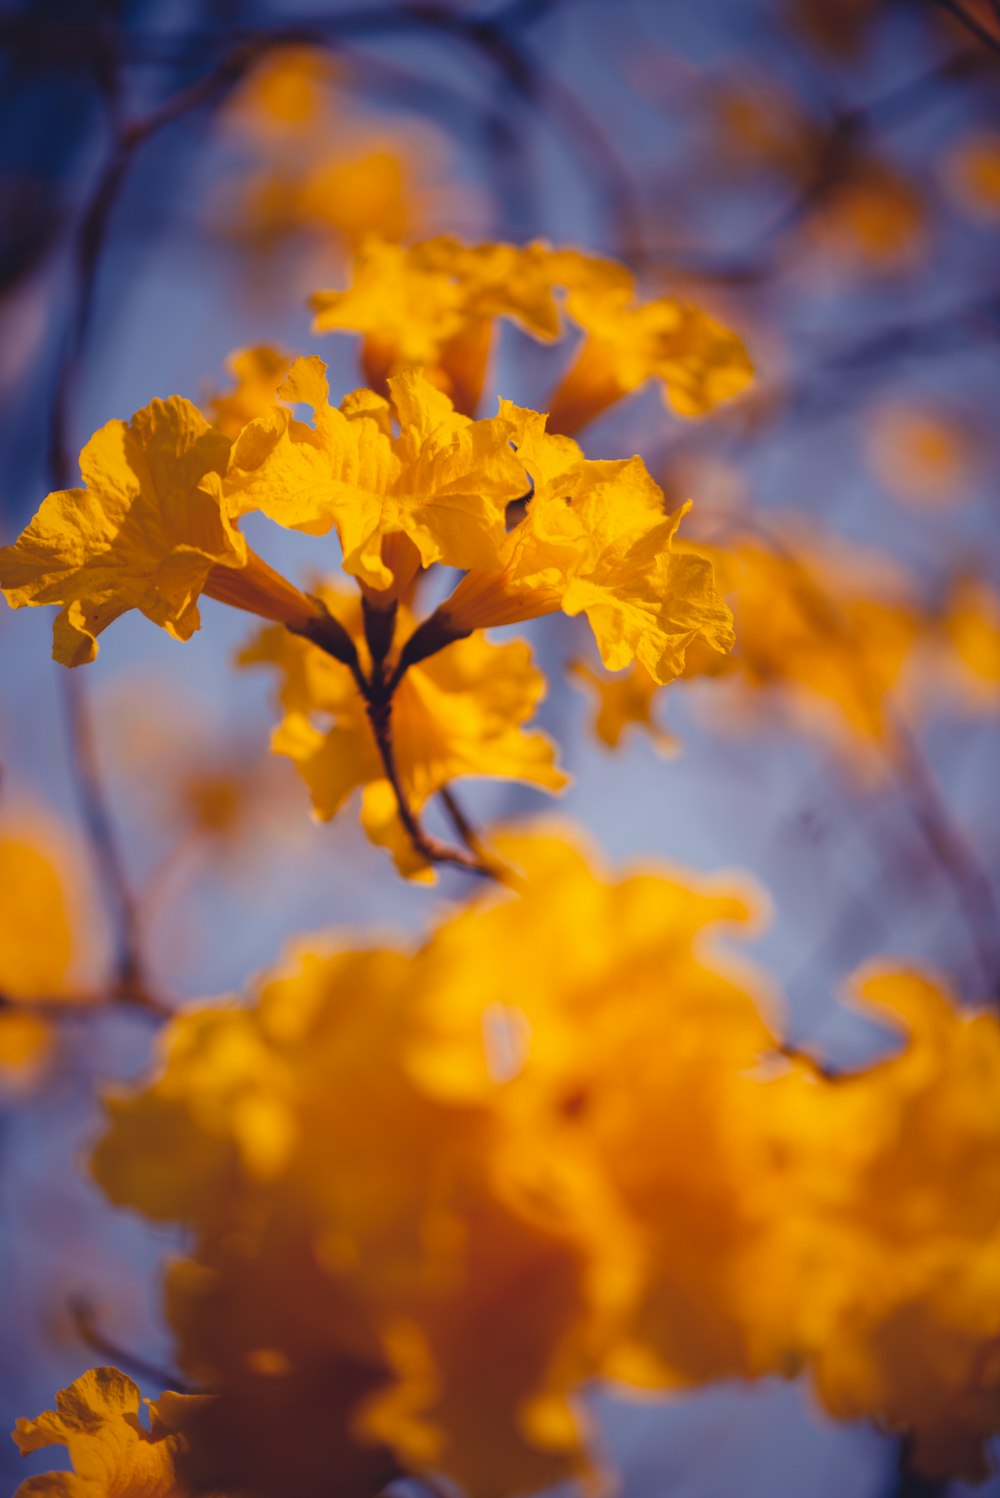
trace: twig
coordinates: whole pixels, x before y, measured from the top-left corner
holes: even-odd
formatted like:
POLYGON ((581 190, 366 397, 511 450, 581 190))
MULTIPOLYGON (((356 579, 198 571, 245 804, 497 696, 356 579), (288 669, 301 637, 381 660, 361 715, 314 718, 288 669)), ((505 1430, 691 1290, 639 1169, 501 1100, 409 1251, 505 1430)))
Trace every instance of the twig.
POLYGON ((400 779, 391 732, 391 698, 384 701, 373 700, 370 696, 367 703, 368 716, 384 771, 395 797, 400 820, 415 850, 429 863, 453 865, 481 877, 496 878, 495 872, 473 854, 465 853, 430 835, 424 830, 409 803, 400 779))
MULTIPOLYGON (((292 630, 349 668, 363 699, 382 767, 395 797, 399 818, 414 849, 430 864, 446 864, 461 868, 480 877, 495 878, 497 874, 473 851, 466 853, 428 834, 410 804, 399 773, 392 733, 392 706, 395 693, 409 664, 405 647, 395 668, 389 669, 388 654, 391 647, 395 612, 374 610, 366 601, 364 605, 365 632, 372 656, 371 674, 366 677, 352 639, 340 622, 324 610, 323 617, 306 630, 292 630)), ((434 650, 443 648, 453 637, 441 637, 434 650)))
POLYGON ((66 715, 72 765, 81 813, 101 885, 114 918, 117 944, 115 975, 120 990, 138 994, 145 990, 144 967, 139 916, 111 819, 102 783, 82 684, 75 672, 66 670, 61 679, 63 703, 66 715))
POLYGON ((991 51, 1000 56, 1000 36, 994 36, 972 15, 956 0, 934 0, 938 7, 953 15, 973 36, 991 51))
POLYGON ((159 1022, 173 1017, 176 1011, 170 1004, 144 989, 132 989, 113 988, 107 993, 96 991, 72 992, 62 996, 54 995, 20 999, 0 992, 0 1012, 14 1012, 58 1023, 88 1020, 96 1014, 103 1012, 113 1003, 121 1003, 131 1011, 159 1022))
POLYGON ((161 1389, 187 1394, 194 1393, 194 1389, 176 1374, 141 1356, 123 1347, 109 1337, 96 1325, 94 1305, 85 1295, 70 1300, 69 1309, 78 1335, 86 1347, 143 1378, 159 1385, 161 1389))

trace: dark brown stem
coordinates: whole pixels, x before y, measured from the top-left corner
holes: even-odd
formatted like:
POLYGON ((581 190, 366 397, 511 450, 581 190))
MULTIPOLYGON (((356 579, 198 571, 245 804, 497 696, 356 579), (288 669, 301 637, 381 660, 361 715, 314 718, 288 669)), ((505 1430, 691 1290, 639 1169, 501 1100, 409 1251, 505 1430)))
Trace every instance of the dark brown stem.
POLYGON ((452 864, 484 878, 496 878, 495 872, 474 853, 465 853, 426 833, 409 803, 402 785, 397 766, 391 731, 391 695, 381 699, 368 698, 368 715, 385 775, 393 790, 400 820, 414 848, 429 864, 452 864))
POLYGON ((481 851, 478 837, 475 828, 467 816, 450 787, 445 785, 440 792, 441 801, 460 839, 470 851, 479 856, 481 851))
MULTIPOLYGON (((469 838, 460 832, 471 851, 467 854, 427 834, 410 804, 400 778, 391 732, 392 701, 396 690, 412 658, 407 657, 409 641, 395 670, 386 679, 384 657, 373 669, 371 677, 365 676, 353 641, 342 624, 325 610, 316 622, 302 628, 289 628, 291 632, 302 636, 350 669, 366 707, 382 766, 394 794, 401 823, 415 850, 430 864, 449 864, 486 878, 497 878, 496 873, 481 860, 469 839, 475 836, 470 824, 465 823, 469 838)), ((422 659, 459 636, 452 634, 445 639, 438 625, 426 638, 437 638, 441 643, 419 651, 415 659, 422 659)), ((376 645, 384 638, 387 622, 384 618, 373 623, 376 645)), ((411 641, 423 630, 422 626, 411 637, 411 641)), ((434 625, 433 615, 424 625, 434 625)), ((388 616, 394 621, 394 611, 388 616)))
POLYGON ((372 661, 372 681, 382 680, 386 660, 392 646, 397 614, 397 606, 394 600, 388 608, 381 609, 372 605, 366 597, 362 599, 362 608, 365 636, 372 661))
POLYGON ((447 616, 439 612, 435 612, 421 623, 406 642, 396 667, 390 678, 388 688, 391 696, 408 669, 442 650, 452 643, 470 636, 473 631, 457 629, 448 621, 447 616))

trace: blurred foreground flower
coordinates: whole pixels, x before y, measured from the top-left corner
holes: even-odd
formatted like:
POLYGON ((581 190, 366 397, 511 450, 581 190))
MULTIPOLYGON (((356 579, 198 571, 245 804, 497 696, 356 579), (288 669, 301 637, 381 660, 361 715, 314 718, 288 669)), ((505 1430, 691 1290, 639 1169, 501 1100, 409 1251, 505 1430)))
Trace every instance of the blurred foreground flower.
POLYGON ((79 1003, 70 984, 70 976, 80 956, 65 864, 50 836, 27 830, 5 829, 0 833, 0 966, 0 1075, 14 1085, 32 1080, 37 1068, 43 1063, 53 1042, 51 1006, 79 1003))
POLYGON ((516 873, 518 892, 491 893, 448 918, 415 950, 301 946, 277 975, 258 981, 248 1004, 191 1009, 168 1027, 160 1074, 147 1086, 109 1098, 110 1124, 93 1157, 95 1176, 113 1201, 186 1230, 190 1256, 168 1266, 166 1304, 182 1369, 211 1396, 190 1407, 177 1466, 195 1495, 234 1491, 251 1498, 325 1498, 334 1473, 346 1494, 372 1498, 396 1474, 452 1479, 474 1498, 501 1498, 595 1471, 577 1397, 593 1379, 663 1391, 730 1378, 811 1371, 821 1400, 839 1418, 866 1416, 911 1437, 919 1468, 933 1476, 982 1474, 983 1444, 1000 1426, 1000 1194, 1000 1024, 992 1014, 964 1015, 923 975, 890 969, 863 982, 865 1000, 899 1021, 908 1039, 900 1055, 833 1080, 802 1056, 785 1057, 763 1010, 768 987, 744 962, 705 949, 718 927, 750 918, 755 897, 728 884, 652 869, 609 882, 563 837, 504 834, 495 850, 516 873))

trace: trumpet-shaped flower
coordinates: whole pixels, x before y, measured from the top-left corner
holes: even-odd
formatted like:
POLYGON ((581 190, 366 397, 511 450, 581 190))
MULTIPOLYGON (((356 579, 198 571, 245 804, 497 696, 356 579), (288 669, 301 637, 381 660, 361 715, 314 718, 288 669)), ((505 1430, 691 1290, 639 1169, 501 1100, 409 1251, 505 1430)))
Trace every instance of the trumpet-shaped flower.
POLYGON ((153 401, 126 422, 114 419, 93 436, 81 453, 80 464, 86 487, 51 493, 15 544, 0 550, 0 583, 11 606, 62 604, 54 626, 54 659, 70 667, 94 660, 98 635, 127 609, 136 608, 178 640, 187 640, 200 624, 197 599, 202 592, 273 619, 300 624, 316 616, 308 601, 248 549, 221 497, 220 480, 231 446, 187 400, 175 397, 153 401))
POLYGON ((459 567, 490 565, 504 540, 506 505, 524 492, 524 471, 510 447, 511 423, 499 418, 476 422, 456 413, 448 399, 417 372, 408 372, 391 380, 391 404, 369 391, 355 392, 337 408, 329 406, 324 364, 314 357, 297 360, 278 393, 285 400, 313 407, 315 427, 296 421, 283 407, 249 425, 234 446, 224 490, 242 510, 259 509, 283 525, 321 535, 336 526, 342 544, 345 569, 371 591, 397 597, 420 566, 439 561, 459 567))
POLYGON ((647 302, 634 301, 631 288, 585 285, 568 293, 567 312, 586 335, 576 357, 550 399, 549 430, 572 435, 616 402, 654 379, 659 383, 665 400, 679 416, 700 417, 743 392, 752 380, 754 368, 740 338, 700 309, 666 297, 647 302))
POLYGON ((523 246, 494 242, 470 246, 444 235, 407 248, 372 238, 365 242, 355 260, 352 285, 345 291, 319 291, 311 298, 316 332, 349 331, 362 334, 362 365, 367 382, 376 390, 385 390, 388 376, 410 366, 422 367, 452 398, 457 409, 473 416, 478 407, 498 317, 509 318, 533 336, 548 342, 558 337, 563 327, 555 290, 569 284, 633 284, 626 268, 574 251, 554 251, 540 241, 523 246))
MULTIPOLYGON (((496 647, 479 636, 459 641, 408 670, 394 694, 392 716, 396 767, 407 802, 414 811, 453 780, 470 775, 516 779, 552 792, 564 788, 568 778, 556 767, 554 747, 544 734, 523 731, 545 690, 544 678, 531 664, 529 647, 520 640, 496 647)), ((241 657, 241 663, 273 665, 280 672, 279 700, 286 715, 273 736, 272 749, 291 758, 310 790, 315 814, 324 821, 333 817, 355 790, 362 788, 362 825, 373 842, 390 849, 402 873, 428 878, 430 871, 405 834, 364 703, 347 668, 288 631, 266 630, 241 657)), ((317 595, 354 638, 363 664, 367 655, 359 599, 324 587, 317 595)), ((413 622, 405 615, 399 622, 401 645, 405 642, 413 622)))
POLYGON ((661 684, 681 674, 688 645, 702 638, 716 651, 727 651, 733 643, 731 615, 716 590, 712 565, 703 558, 673 550, 672 541, 686 508, 666 516, 661 492, 639 458, 615 462, 588 461, 572 440, 546 434, 544 418, 502 402, 501 411, 517 430, 518 456, 531 477, 533 489, 524 514, 508 536, 495 569, 471 570, 437 612, 442 628, 460 634, 476 628, 518 622, 560 610, 571 616, 586 613, 606 667, 618 671, 636 659, 661 684))

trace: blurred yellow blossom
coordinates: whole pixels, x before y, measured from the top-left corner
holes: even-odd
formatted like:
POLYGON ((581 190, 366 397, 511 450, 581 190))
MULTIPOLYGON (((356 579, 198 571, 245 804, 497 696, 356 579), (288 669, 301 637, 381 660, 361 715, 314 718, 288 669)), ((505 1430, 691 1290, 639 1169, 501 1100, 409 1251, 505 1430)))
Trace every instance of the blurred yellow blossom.
POLYGON ((32 1013, 32 1001, 75 1003, 68 979, 78 954, 65 870, 57 861, 57 851, 49 838, 11 828, 0 832, 0 889, 4 891, 0 907, 0 1073, 8 1073, 12 1079, 30 1078, 49 1051, 52 1041, 51 1021, 41 1013, 32 1013))
POLYGON ((654 708, 660 700, 659 685, 643 666, 637 665, 623 672, 611 674, 596 669, 586 660, 573 660, 569 667, 570 672, 594 697, 596 706, 592 725, 595 735, 609 750, 618 748, 625 734, 632 728, 641 727, 647 732, 655 747, 662 753, 668 755, 676 751, 678 741, 655 719, 654 708))
POLYGON ((895 401, 876 405, 869 413, 866 422, 867 458, 880 484, 892 495, 904 501, 932 507, 952 505, 966 498, 970 483, 980 462, 980 444, 969 424, 947 410, 924 403, 895 401))
MULTIPOLYGON (((545 735, 521 728, 545 693, 545 678, 533 667, 528 646, 519 640, 498 646, 476 636, 458 641, 408 670, 394 694, 392 715, 396 766, 407 802, 416 813, 437 792, 462 775, 487 776, 523 781, 552 792, 564 788, 568 779, 555 765, 555 748, 545 735)), ((278 697, 285 714, 271 741, 274 751, 291 757, 310 790, 316 816, 331 819, 356 789, 363 788, 361 822, 372 842, 389 847, 402 873, 427 878, 430 870, 405 834, 364 703, 347 668, 296 636, 277 629, 264 631, 239 659, 243 665, 265 664, 278 668, 278 697)), ((317 589, 317 595, 354 638, 364 668, 367 662, 360 599, 327 586, 317 589)), ((405 610, 398 622, 397 650, 403 648, 414 624, 405 610)))
POLYGON ((943 637, 949 649, 947 664, 959 668, 948 672, 950 679, 958 682, 966 699, 984 708, 995 709, 1000 703, 1000 594, 974 573, 967 572, 959 575, 950 587, 943 618, 943 637))
POLYGON ((899 1020, 909 1039, 901 1054, 834 1080, 804 1058, 781 1056, 767 982, 742 959, 716 950, 717 932, 753 920, 761 900, 740 883, 650 867, 610 879, 574 840, 557 831, 497 833, 493 849, 516 874, 517 889, 491 889, 406 951, 304 946, 244 1004, 189 1010, 166 1031, 161 1073, 142 1089, 113 1094, 93 1170, 111 1200, 188 1229, 191 1257, 168 1268, 166 1301, 183 1368, 218 1393, 184 1425, 200 1489, 230 1486, 251 1498, 322 1497, 333 1449, 351 1494, 407 1473, 453 1479, 474 1497, 496 1498, 592 1471, 593 1460, 574 1396, 595 1377, 654 1390, 809 1369, 824 1405, 839 1418, 866 1416, 911 1437, 918 1465, 932 1476, 981 1474, 982 1443, 1000 1427, 1000 1121, 1000 1024, 992 1014, 964 1015, 921 973, 890 970, 864 978, 865 1003, 899 1020))
POLYGON ((353 249, 371 234, 393 241, 426 232, 433 217, 443 154, 441 137, 422 120, 410 119, 397 126, 367 116, 348 95, 349 73, 341 60, 318 48, 291 46, 275 50, 253 69, 224 112, 224 121, 234 132, 250 162, 223 196, 225 210, 218 220, 220 230, 257 257, 257 270, 267 267, 277 249, 289 241, 315 241, 328 265, 331 249, 353 249))
POLYGON ((659 683, 679 675, 688 645, 701 637, 716 651, 727 652, 733 641, 730 612, 716 590, 712 565, 702 557, 672 549, 674 534, 686 508, 667 516, 662 493, 638 457, 620 461, 589 461, 571 439, 547 434, 544 417, 501 402, 501 412, 516 433, 517 453, 533 485, 522 516, 512 527, 493 570, 470 570, 435 614, 443 629, 458 635, 477 628, 519 622, 560 610, 571 616, 586 613, 606 667, 617 671, 637 659, 659 683))
POLYGON ((384 600, 401 595, 420 565, 440 561, 455 566, 489 565, 504 541, 506 504, 524 492, 524 473, 510 446, 510 422, 497 418, 475 422, 455 412, 449 400, 415 370, 392 379, 390 403, 366 389, 348 396, 338 408, 329 405, 324 363, 313 356, 296 361, 278 392, 282 399, 312 407, 316 426, 298 422, 283 407, 249 424, 235 444, 224 490, 241 509, 259 509, 281 524, 321 536, 336 525, 343 549, 345 569, 384 600))
POLYGON ((62 604, 54 626, 54 659, 69 667, 91 662, 97 654, 97 636, 124 612, 133 607, 183 641, 200 626, 197 599, 202 592, 268 617, 293 622, 307 622, 315 612, 306 599, 249 550, 222 500, 219 479, 229 457, 229 440, 209 426, 193 405, 179 397, 153 401, 126 422, 114 419, 91 438, 80 455, 81 472, 87 487, 51 493, 15 545, 0 549, 0 582, 11 606, 62 604))
POLYGON ((151 1418, 149 1431, 140 1423, 140 1391, 133 1381, 111 1366, 86 1371, 69 1387, 57 1393, 57 1411, 47 1411, 35 1419, 19 1419, 12 1435, 23 1456, 54 1445, 65 1446, 72 1462, 73 1472, 55 1472, 26 1479, 18 1488, 15 1498, 191 1498, 191 1492, 179 1468, 186 1444, 176 1426, 179 1417, 201 1400, 167 1392, 158 1401, 145 1401, 151 1418))
POLYGON ((926 246, 928 219, 926 204, 916 184, 885 160, 860 153, 853 157, 824 195, 809 222, 810 231, 849 267, 879 273, 890 271, 917 259, 926 246))
POLYGON ((664 399, 676 414, 689 418, 700 417, 742 393, 752 381, 754 369, 741 338, 700 309, 668 297, 636 302, 631 285, 572 288, 567 297, 567 315, 583 329, 584 339, 570 367, 549 399, 551 432, 574 434, 619 400, 653 380, 659 383, 664 399))
POLYGON ((181 1219, 192 1228, 192 1258, 170 1268, 166 1300, 183 1367, 220 1395, 189 1428, 193 1470, 250 1495, 320 1497, 329 1491, 330 1471, 342 1468, 345 1492, 353 1493, 359 1471, 373 1492, 397 1474, 386 1445, 413 1471, 442 1472, 482 1495, 532 1490, 586 1467, 582 1428, 567 1399, 583 1373, 590 1320, 584 1248, 579 1234, 528 1181, 508 1181, 502 1169, 498 1119, 489 1099, 469 1104, 436 1098, 411 1077, 407 1060, 414 1024, 411 959, 402 952, 301 950, 280 973, 261 982, 249 1006, 189 1012, 167 1034, 163 1075, 141 1092, 111 1099, 112 1123, 95 1156, 95 1174, 112 1197, 159 1219, 181 1219))
POLYGON ((284 381, 292 362, 292 356, 267 344, 235 351, 226 361, 226 367, 235 382, 231 390, 212 393, 206 401, 206 412, 214 427, 233 441, 249 421, 268 414, 276 404, 278 387, 284 381))
POLYGON ((319 124, 330 102, 331 90, 343 76, 343 69, 330 51, 316 47, 290 45, 269 50, 249 73, 227 105, 227 114, 230 121, 249 133, 266 137, 292 135, 296 137, 319 124))
MULTIPOLYGON (((694 543, 695 550, 714 561, 720 589, 733 608, 736 647, 724 657, 703 648, 709 641, 696 640, 682 672, 685 677, 726 676, 730 686, 714 713, 711 699, 705 703, 713 722, 728 728, 771 720, 761 694, 779 693, 804 731, 829 735, 835 746, 850 753, 859 768, 871 769, 870 749, 891 744, 894 699, 931 626, 911 599, 907 575, 878 556, 819 533, 785 529, 780 540, 742 531, 737 518, 720 548, 694 543)), ((608 724, 619 719, 642 728, 655 723, 654 705, 640 676, 612 700, 613 686, 602 681, 598 687, 599 738, 609 744, 608 724)))
MULTIPOLYGON (((1000 1080, 1000 1025, 994 1013, 958 1010, 953 997, 921 971, 886 968, 863 973, 855 985, 864 1005, 902 1030, 907 1044, 895 1057, 819 1090, 813 1080, 811 1110, 822 1122, 807 1145, 808 1163, 790 1229, 802 1273, 789 1275, 809 1298, 810 1310, 804 1333, 817 1392, 830 1412, 846 1420, 865 1415, 911 1438, 916 1468, 931 1478, 981 1479, 987 1472, 985 1444, 1000 1426, 1000 1126, 994 1099, 1000 1080)), ((802 1114, 796 1109, 795 1134, 802 1140, 802 1114)))
POLYGON ((990 224, 1000 223, 1000 130, 978 132, 962 139, 955 145, 945 158, 945 182, 955 201, 969 216, 990 224))
POLYGON ((352 283, 345 291, 318 291, 311 299, 316 332, 348 331, 362 334, 361 360, 365 378, 374 389, 385 392, 387 377, 409 366, 420 367, 450 395, 457 409, 473 416, 478 408, 493 342, 496 319, 510 318, 534 337, 550 341, 558 337, 563 326, 555 293, 559 273, 570 265, 540 241, 522 246, 494 242, 472 245, 444 236, 406 248, 370 237, 355 258, 352 283))

